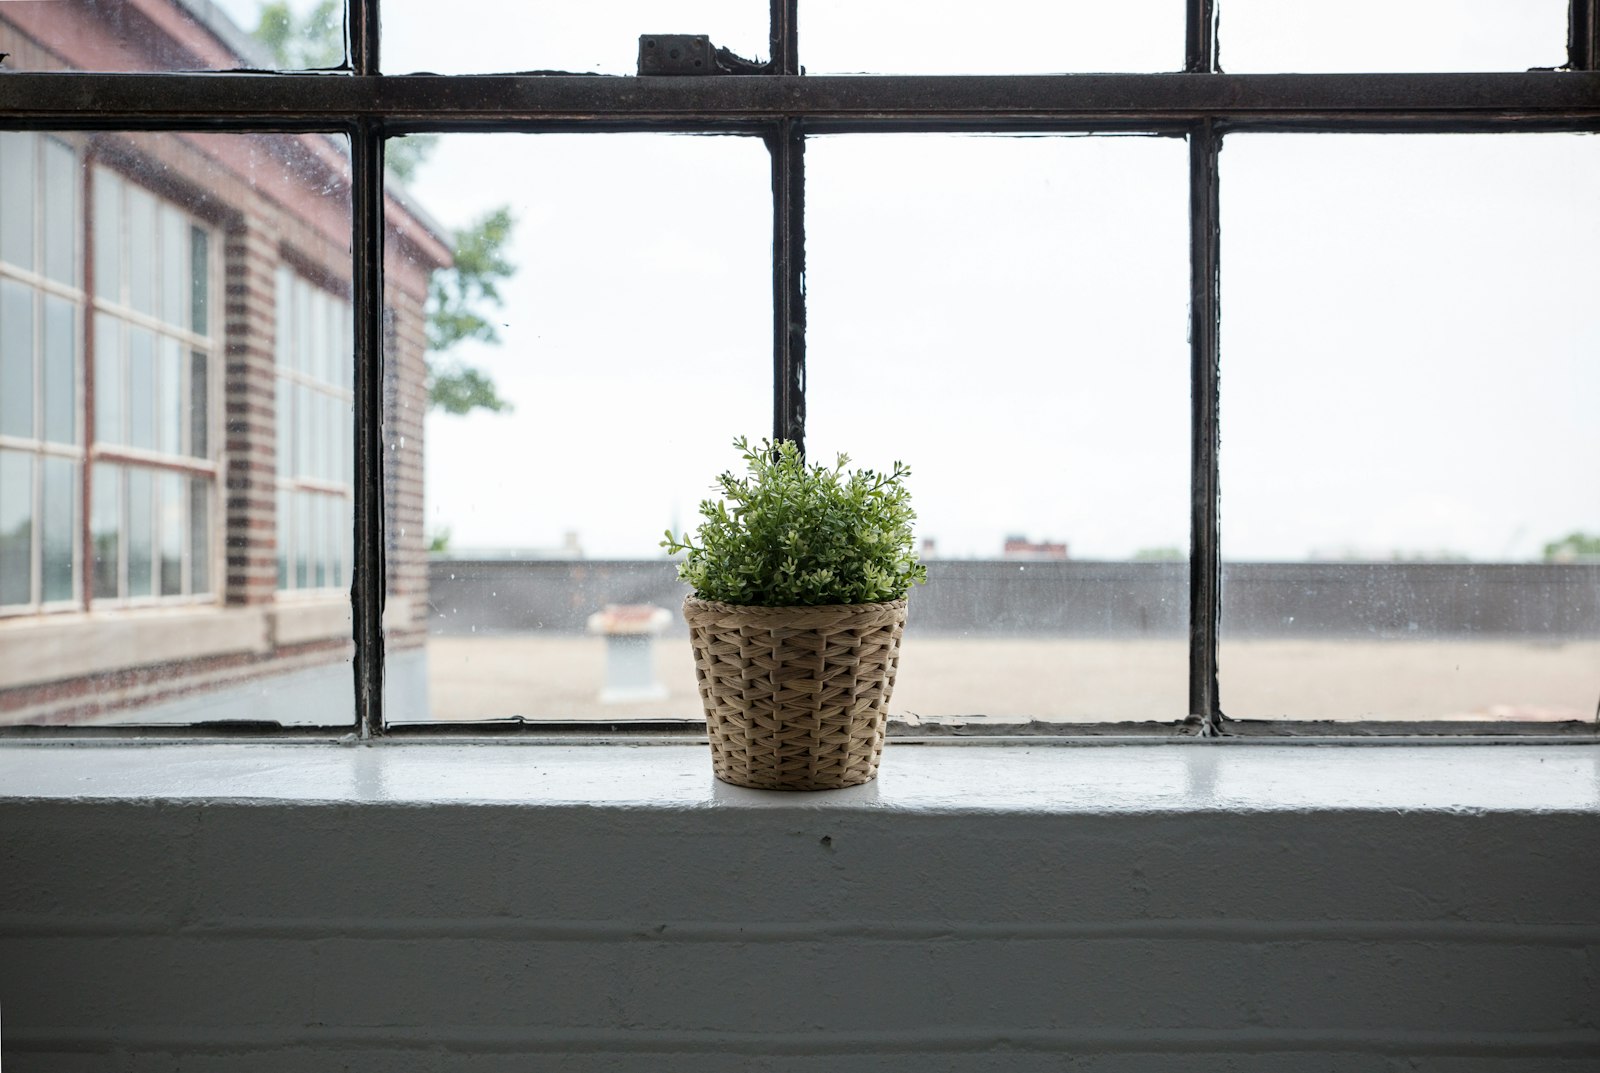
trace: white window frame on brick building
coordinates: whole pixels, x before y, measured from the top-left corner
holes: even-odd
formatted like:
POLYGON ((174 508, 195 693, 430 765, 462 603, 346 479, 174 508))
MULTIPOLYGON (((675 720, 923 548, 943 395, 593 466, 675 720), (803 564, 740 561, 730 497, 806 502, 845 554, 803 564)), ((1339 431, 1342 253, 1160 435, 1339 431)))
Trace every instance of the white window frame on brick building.
POLYGON ((347 589, 350 581, 353 486, 350 481, 353 401, 350 304, 347 298, 320 287, 284 261, 276 272, 275 326, 277 461, 277 585, 280 592, 312 592, 347 589))

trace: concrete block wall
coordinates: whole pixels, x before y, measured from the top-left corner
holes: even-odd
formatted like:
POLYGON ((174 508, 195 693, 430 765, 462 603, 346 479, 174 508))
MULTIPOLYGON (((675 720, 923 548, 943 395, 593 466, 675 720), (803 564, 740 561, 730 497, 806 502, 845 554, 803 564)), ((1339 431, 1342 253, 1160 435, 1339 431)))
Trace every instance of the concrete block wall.
MULTIPOLYGON (((107 798, 12 796, 0 801, 0 988, 6 1068, 22 1071, 584 1071, 1089 1070, 1101 1073, 1438 1070, 1453 1073, 1580 1073, 1600 1068, 1600 910, 1594 897, 1599 806, 1513 809, 1403 807, 1201 808, 1206 779, 1171 768, 1188 790, 1117 791, 1170 764, 1165 750, 1076 750, 1048 778, 1099 771, 1100 790, 1061 789, 1056 805, 968 807, 922 807, 896 797, 894 778, 1000 775, 1014 760, 980 748, 942 761, 933 746, 886 758, 886 785, 824 798, 736 790, 711 783, 699 748, 543 750, 482 747, 387 756, 370 766, 303 769, 299 801, 187 795, 118 799, 117 773, 80 767, 107 798), (408 783, 438 791, 429 801, 396 789, 408 783), (571 772, 582 767, 595 783, 579 790, 571 772)), ((245 796, 255 791, 301 749, 226 775, 245 796)), ((156 784, 180 786, 200 769, 199 753, 168 753, 156 784)), ((1594 760, 1562 749, 1568 771, 1594 760)))

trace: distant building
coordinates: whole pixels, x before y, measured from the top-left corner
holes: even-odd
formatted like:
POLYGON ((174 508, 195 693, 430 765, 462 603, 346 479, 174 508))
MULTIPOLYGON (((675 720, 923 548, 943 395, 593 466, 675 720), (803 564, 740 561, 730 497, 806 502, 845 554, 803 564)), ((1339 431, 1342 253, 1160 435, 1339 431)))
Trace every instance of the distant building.
MULTIPOLYGON (((350 687, 353 488, 350 164, 343 142, 321 134, 0 132, 0 722, 245 718, 293 721, 338 717, 324 699, 350 687)), ((393 677, 421 655, 427 598, 422 509, 422 421, 426 406, 424 307, 430 274, 451 260, 441 231, 393 195, 388 204, 385 481, 388 545, 386 624, 393 677)), ((110 20, 95 4, 0 4, 0 47, 15 70, 247 67, 248 40, 208 4, 143 0, 110 20)))
POLYGON ((1035 543, 1028 541, 1024 535, 1006 536, 1003 547, 1002 558, 1012 560, 1018 559, 1035 560, 1065 560, 1069 557, 1067 543, 1035 543))

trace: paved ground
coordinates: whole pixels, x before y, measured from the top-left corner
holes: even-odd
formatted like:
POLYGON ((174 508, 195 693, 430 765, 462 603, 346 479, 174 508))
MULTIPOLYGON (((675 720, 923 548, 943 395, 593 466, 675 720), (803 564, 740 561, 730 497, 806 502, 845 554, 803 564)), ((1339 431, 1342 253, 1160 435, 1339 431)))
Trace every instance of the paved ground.
MULTIPOLYGON (((1538 644, 1500 641, 1335 641, 1238 641, 1225 644, 1220 653, 1223 708, 1234 717, 1541 720, 1594 718, 1600 691, 1600 641, 1538 644)), ((1105 641, 1066 639, 966 639, 911 636, 905 643, 892 711, 931 716, 1037 717, 1079 721, 1176 719, 1186 708, 1187 656, 1183 641, 1105 641)), ((602 638, 503 636, 487 638, 434 637, 428 643, 431 710, 434 719, 474 719, 515 715, 602 719, 678 716, 696 718, 700 714, 687 638, 657 640, 654 655, 657 678, 669 693, 661 702, 601 704, 598 696, 604 676, 605 650, 602 638)))

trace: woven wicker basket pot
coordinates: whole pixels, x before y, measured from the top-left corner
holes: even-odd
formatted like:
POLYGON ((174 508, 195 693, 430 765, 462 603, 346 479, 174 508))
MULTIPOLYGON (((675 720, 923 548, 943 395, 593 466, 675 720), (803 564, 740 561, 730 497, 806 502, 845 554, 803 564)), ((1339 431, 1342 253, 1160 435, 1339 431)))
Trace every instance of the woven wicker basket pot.
POLYGON ((818 790, 862 784, 876 777, 884 742, 888 705, 896 676, 907 605, 906 599, 882 603, 804 607, 756 607, 704 601, 692 596, 685 600, 684 613, 690 628, 698 685, 705 710, 716 778, 735 785, 765 789, 818 790))

